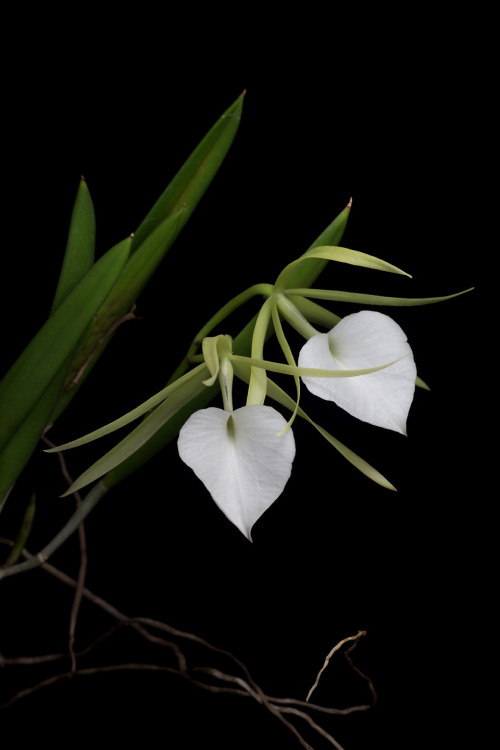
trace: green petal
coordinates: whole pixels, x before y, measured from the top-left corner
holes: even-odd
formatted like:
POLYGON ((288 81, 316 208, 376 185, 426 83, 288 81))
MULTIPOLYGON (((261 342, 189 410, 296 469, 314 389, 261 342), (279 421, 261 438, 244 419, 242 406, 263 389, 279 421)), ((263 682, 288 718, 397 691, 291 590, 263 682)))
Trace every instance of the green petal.
POLYGON ((334 261, 367 268, 410 276, 406 272, 391 264, 374 256, 358 251, 338 246, 319 246, 307 251, 307 253, 289 264, 285 267, 278 277, 275 287, 276 291, 284 291, 285 287, 294 289, 299 285, 291 284, 292 274, 297 268, 301 264, 311 258, 321 259, 325 261, 334 261))

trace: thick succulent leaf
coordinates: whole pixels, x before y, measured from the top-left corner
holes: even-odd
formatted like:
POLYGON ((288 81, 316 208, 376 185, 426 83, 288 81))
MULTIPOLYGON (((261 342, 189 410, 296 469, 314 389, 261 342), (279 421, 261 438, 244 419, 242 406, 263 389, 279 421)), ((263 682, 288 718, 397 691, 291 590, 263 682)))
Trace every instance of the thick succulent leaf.
POLYGON ((126 261, 130 248, 130 238, 110 250, 97 262, 59 306, 29 344, 0 383, 0 450, 3 448, 34 407, 70 354, 118 278, 126 261))
POLYGON ((231 413, 212 407, 197 412, 190 417, 179 433, 178 446, 180 457, 195 473, 204 484, 218 506, 233 524, 252 542, 251 531, 253 525, 282 492, 290 476, 295 452, 295 443, 291 429, 278 436, 287 424, 284 418, 271 407, 263 405, 250 405, 238 409, 231 413))
POLYGON ((406 434, 406 420, 413 397, 416 377, 416 369, 411 350, 403 331, 391 318, 378 312, 363 311, 345 317, 328 333, 317 335, 308 340, 301 350, 298 362, 299 366, 338 369, 353 369, 378 365, 397 360, 393 365, 374 373, 346 379, 302 378, 308 389, 315 395, 334 402, 349 413, 365 422, 406 434))

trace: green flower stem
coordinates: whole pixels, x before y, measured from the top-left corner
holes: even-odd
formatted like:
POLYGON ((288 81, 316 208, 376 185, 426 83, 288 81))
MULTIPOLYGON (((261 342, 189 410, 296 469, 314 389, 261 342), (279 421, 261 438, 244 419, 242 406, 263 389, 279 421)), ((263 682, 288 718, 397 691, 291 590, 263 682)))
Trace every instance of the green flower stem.
POLYGON ((307 340, 319 333, 308 321, 291 300, 282 293, 276 295, 277 301, 277 307, 280 313, 294 329, 302 335, 307 340))
POLYGON ((108 489, 102 482, 98 482, 90 491, 66 524, 59 532, 37 555, 30 559, 7 568, 0 569, 0 580, 4 578, 36 568, 45 563, 50 557, 69 537, 77 528, 106 493, 108 489))
MULTIPOLYGON (((261 308, 256 321, 252 339, 251 354, 252 358, 263 359, 264 353, 264 345, 268 335, 270 326, 272 305, 271 297, 269 297, 261 308)), ((247 397, 247 405, 260 405, 264 404, 267 388, 267 379, 265 370, 261 368, 252 367, 247 397)))
POLYGON ((268 297, 272 294, 273 288, 270 284, 263 283, 254 285, 243 292, 237 295, 216 312, 195 336, 191 345, 185 357, 180 363, 170 378, 167 384, 171 384, 188 370, 191 364, 196 361, 197 353, 200 345, 204 338, 208 336, 214 329, 218 325, 240 306, 254 297, 260 295, 268 297))
MULTIPOLYGON (((278 305, 276 300, 281 296, 275 292, 272 299, 272 318, 275 331, 277 338, 286 360, 291 367, 296 367, 296 363, 291 349, 285 336, 281 323, 280 316, 278 310, 278 305)), ((300 379, 298 375, 293 375, 296 388, 297 397, 295 409, 283 432, 290 428, 295 419, 300 399, 300 379)))
POLYGON ((262 283, 254 285, 243 292, 237 295, 227 303, 213 316, 210 319, 196 335, 192 345, 188 351, 188 357, 194 355, 203 339, 210 334, 217 325, 218 325, 240 306, 254 297, 259 296, 269 297, 273 291, 273 287, 269 284, 262 283))

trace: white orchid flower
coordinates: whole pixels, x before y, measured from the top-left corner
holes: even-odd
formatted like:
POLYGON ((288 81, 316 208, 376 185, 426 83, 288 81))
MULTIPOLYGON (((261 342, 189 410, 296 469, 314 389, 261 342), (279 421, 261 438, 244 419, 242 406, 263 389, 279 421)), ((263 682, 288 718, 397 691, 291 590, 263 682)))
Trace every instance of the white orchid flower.
POLYGON ((264 405, 265 391, 260 389, 249 391, 246 406, 233 410, 232 391, 233 372, 230 341, 226 336, 205 338, 203 345, 204 357, 212 377, 204 382, 208 385, 219 379, 225 409, 211 407, 200 410, 191 415, 179 432, 178 449, 180 457, 194 472, 209 491, 214 501, 232 523, 251 541, 251 528, 258 519, 281 494, 290 476, 295 452, 295 441, 284 417, 272 407, 264 405))
POLYGON ((411 349, 402 328, 388 316, 374 311, 364 311, 345 316, 329 333, 320 333, 311 337, 302 348, 298 361, 299 367, 310 367, 326 369, 358 369, 371 367, 394 361, 392 365, 376 372, 352 378, 331 379, 318 377, 304 377, 303 381, 310 392, 324 399, 332 401, 352 415, 371 424, 406 434, 406 421, 415 390, 416 369, 411 349))
POLYGON ((209 491, 214 501, 232 523, 252 542, 251 528, 257 520, 281 494, 290 476, 295 452, 295 442, 291 429, 278 435, 286 426, 286 419, 272 407, 263 405, 248 405, 231 412, 212 407, 195 412, 180 430, 178 441, 179 456, 195 473, 209 491))

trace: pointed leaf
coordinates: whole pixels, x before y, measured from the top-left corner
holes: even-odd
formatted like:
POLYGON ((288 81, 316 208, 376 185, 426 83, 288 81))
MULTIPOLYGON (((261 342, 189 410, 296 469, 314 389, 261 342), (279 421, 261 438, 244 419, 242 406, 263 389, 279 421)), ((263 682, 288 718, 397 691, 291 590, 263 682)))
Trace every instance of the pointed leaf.
POLYGON ((229 150, 238 129, 242 111, 243 99, 243 94, 223 114, 203 139, 175 176, 133 235, 131 256, 116 287, 97 317, 87 340, 71 364, 65 385, 65 394, 56 407, 52 419, 56 419, 64 410, 88 376, 112 337, 117 322, 126 315, 170 248, 184 226, 217 172, 229 150), (77 372, 79 376, 76 387, 74 382, 77 372))
POLYGON ((5 497, 25 466, 36 447, 47 425, 48 420, 54 405, 62 387, 68 362, 66 361, 30 412, 0 453, 0 504, 5 497))
POLYGON ((32 340, 6 375, 0 384, 0 451, 33 408, 68 357, 117 279, 124 265, 130 249, 130 238, 113 248, 100 259, 66 298, 32 340))
POLYGON ((61 271, 52 307, 52 312, 54 311, 91 268, 94 262, 95 242, 95 218, 93 205, 86 182, 82 176, 72 213, 66 248, 61 271))
POLYGON ((245 92, 238 98, 221 116, 192 153, 142 222, 134 234, 133 252, 165 218, 177 212, 183 212, 183 224, 186 222, 217 172, 231 146, 239 126, 245 92))

